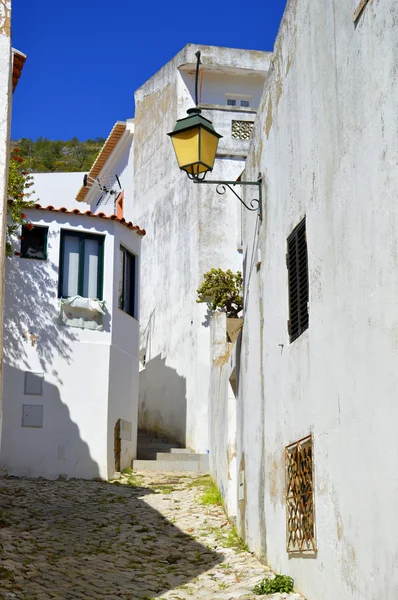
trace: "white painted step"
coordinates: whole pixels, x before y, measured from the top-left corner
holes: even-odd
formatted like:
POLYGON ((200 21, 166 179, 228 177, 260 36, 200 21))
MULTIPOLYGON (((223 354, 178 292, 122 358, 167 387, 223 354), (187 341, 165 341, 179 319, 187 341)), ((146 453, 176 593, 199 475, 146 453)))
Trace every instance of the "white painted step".
POLYGON ((187 448, 173 448, 169 451, 173 454, 192 454, 195 452, 191 449, 187 448))
POLYGON ((155 471, 185 471, 199 473, 209 473, 209 459, 208 455, 201 455, 205 458, 197 460, 134 460, 132 463, 133 470, 142 471, 146 470, 155 471))
POLYGON ((208 455, 202 454, 198 454, 188 453, 178 454, 162 452, 156 452, 156 459, 159 460, 176 461, 174 460, 181 461, 197 461, 203 458, 203 459, 208 455))

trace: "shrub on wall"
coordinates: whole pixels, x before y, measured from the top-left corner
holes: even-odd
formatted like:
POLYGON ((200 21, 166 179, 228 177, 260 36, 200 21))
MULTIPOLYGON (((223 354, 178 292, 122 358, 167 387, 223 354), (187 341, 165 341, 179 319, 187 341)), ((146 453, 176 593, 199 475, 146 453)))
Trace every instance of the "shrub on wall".
POLYGON ((212 311, 221 311, 226 312, 227 317, 237 318, 239 313, 243 307, 242 288, 243 290, 243 281, 241 272, 234 273, 230 270, 225 271, 214 268, 204 274, 204 281, 197 291, 198 295, 197 303, 207 303, 212 311))
POLYGON ((29 199, 33 192, 30 188, 33 184, 32 180, 33 178, 28 171, 29 161, 19 156, 19 148, 14 148, 11 153, 9 165, 8 184, 7 222, 6 239, 6 255, 11 257, 12 251, 11 236, 16 233, 21 225, 31 226, 24 212, 27 208, 34 206, 34 202, 29 199))

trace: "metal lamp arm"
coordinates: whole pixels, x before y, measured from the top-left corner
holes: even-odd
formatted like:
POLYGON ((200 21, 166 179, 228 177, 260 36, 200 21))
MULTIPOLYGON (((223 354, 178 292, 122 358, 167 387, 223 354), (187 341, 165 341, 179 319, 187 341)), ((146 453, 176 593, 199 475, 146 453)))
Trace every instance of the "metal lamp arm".
POLYGON ((225 194, 227 188, 234 194, 245 208, 250 211, 257 211, 261 222, 262 218, 262 179, 260 176, 257 181, 227 181, 211 180, 213 181, 205 180, 194 180, 194 184, 208 184, 217 186, 216 190, 218 194, 222 195, 225 194), (252 199, 248 206, 232 187, 237 185, 250 186, 256 186, 258 189, 258 193, 259 197, 252 199))

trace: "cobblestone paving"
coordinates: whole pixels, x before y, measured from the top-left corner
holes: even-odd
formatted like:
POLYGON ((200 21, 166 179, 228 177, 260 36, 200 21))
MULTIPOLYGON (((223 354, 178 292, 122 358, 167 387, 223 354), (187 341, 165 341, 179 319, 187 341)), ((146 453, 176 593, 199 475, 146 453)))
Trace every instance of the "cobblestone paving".
MULTIPOLYGON (((221 508, 216 505, 202 505, 198 500, 205 478, 186 474, 148 472, 140 475, 122 477, 117 483, 91 482, 78 480, 58 481, 6 478, 0 480, 0 599, 51 600, 99 599, 110 600, 148 600, 155 598, 174 600, 202 599, 220 600, 262 598, 251 594, 254 585, 272 572, 246 551, 227 521, 221 508)), ((289 596, 278 594, 270 597, 295 599, 302 598, 294 593, 289 596)))

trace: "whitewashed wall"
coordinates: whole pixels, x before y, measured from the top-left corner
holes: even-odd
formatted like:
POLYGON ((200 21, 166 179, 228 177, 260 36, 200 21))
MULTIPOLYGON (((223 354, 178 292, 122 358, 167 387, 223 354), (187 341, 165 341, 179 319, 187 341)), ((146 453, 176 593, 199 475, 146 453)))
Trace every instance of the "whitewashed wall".
POLYGON ((369 2, 355 26, 352 16, 359 2, 331 3, 291 0, 287 6, 275 47, 275 55, 258 115, 245 175, 249 178, 261 170, 264 175, 265 217, 258 236, 253 217, 245 216, 245 307, 238 412, 238 468, 245 470, 246 500, 239 502, 238 526, 253 551, 266 556, 273 569, 292 576, 298 589, 309 599, 397 598, 398 577, 395 565, 398 550, 396 498, 398 486, 396 428, 398 413, 395 391, 398 385, 397 356, 397 312, 398 278, 397 245, 398 215, 396 203, 398 187, 397 149, 398 47, 398 10, 397 3, 369 2), (284 447, 310 433, 314 435, 315 507, 318 551, 316 556, 290 558, 286 551, 284 447), (307 218, 310 304, 309 329, 290 345, 287 331, 288 305, 286 239, 305 214, 307 218), (250 259, 259 243, 262 263, 258 271, 250 259))
MULTIPOLYGON (((87 478, 112 476, 114 471, 114 429, 116 421, 121 418, 132 423, 132 431, 136 429, 138 374, 138 322, 117 308, 117 290, 120 276, 118 250, 121 242, 139 256, 140 242, 137 234, 114 222, 92 218, 30 209, 27 213, 33 224, 49 226, 47 262, 14 257, 7 260, 5 323, 5 362, 3 440, 0 458, 0 465, 11 474, 53 478, 59 475, 87 478), (107 313, 103 332, 64 326, 58 323, 58 271, 61 228, 105 235, 103 298, 106 302, 107 313), (43 428, 21 427, 23 404, 43 405, 43 428), (24 395, 25 371, 44 373, 44 391, 42 396, 24 395), (33 347, 29 338, 24 338, 25 331, 38 337, 33 347)), ((122 442, 124 466, 129 466, 135 454, 136 439, 133 433, 131 442, 122 442)))
MULTIPOLYGON (((209 449, 208 432, 208 407, 207 400, 210 382, 210 344, 209 317, 205 306, 196 304, 196 292, 204 273, 213 267, 240 269, 242 256, 237 252, 240 226, 240 209, 234 196, 218 197, 214 187, 194 185, 178 169, 172 145, 166 134, 174 128, 176 119, 184 117, 187 109, 194 104, 190 91, 178 69, 187 64, 195 64, 195 51, 202 48, 202 62, 218 64, 221 74, 223 66, 267 69, 267 54, 244 51, 189 45, 136 92, 136 103, 134 149, 134 217, 147 232, 142 252, 141 337, 141 353, 146 355, 146 365, 140 374, 139 426, 163 430, 197 451, 205 452, 209 449)), ((231 150, 216 160, 213 177, 219 179, 236 179, 243 170, 245 152, 234 154, 231 143, 231 150)), ((204 115, 213 119, 213 112, 205 110, 204 115)), ((231 120, 235 113, 228 113, 231 120)))
POLYGON ((238 384, 237 377, 236 360, 239 360, 240 342, 233 344, 227 342, 226 325, 226 314, 215 312, 211 318, 211 341, 212 357, 210 392, 209 415, 210 472, 221 493, 229 519, 236 518, 238 496, 237 492, 238 484, 238 476, 236 459, 237 403, 237 392, 238 384))
MULTIPOLYGON (((8 199, 7 190, 10 131, 12 90, 12 66, 11 27, 11 0, 0 0, 0 307, 4 306, 4 290, 5 246, 6 203, 8 199)), ((1 431, 2 409, 2 365, 3 339, 2 334, 3 314, 3 310, 0 310, 0 429, 1 431)), ((1 432, 0 434, 0 445, 1 443, 1 432)))
POLYGON ((70 210, 77 208, 82 211, 89 210, 90 207, 86 203, 78 202, 74 199, 83 182, 84 173, 76 172, 67 172, 65 173, 37 173, 33 174, 33 185, 31 189, 34 191, 30 199, 35 202, 40 204, 45 207, 51 205, 55 208, 59 208, 64 207, 70 210))

